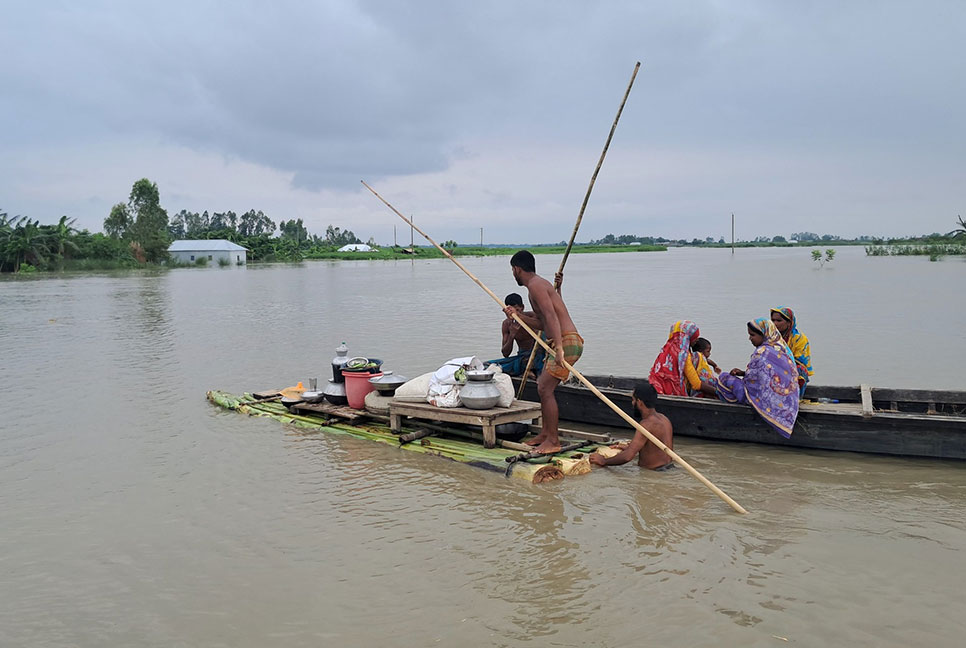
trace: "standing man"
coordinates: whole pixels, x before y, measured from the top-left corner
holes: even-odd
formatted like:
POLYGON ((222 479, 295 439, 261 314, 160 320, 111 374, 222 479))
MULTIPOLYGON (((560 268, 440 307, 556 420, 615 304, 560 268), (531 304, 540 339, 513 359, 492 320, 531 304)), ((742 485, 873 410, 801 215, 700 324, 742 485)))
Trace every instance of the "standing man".
MULTIPOLYGON (((669 456, 651 441, 638 429, 629 444, 617 455, 607 458, 596 452, 589 455, 590 462, 598 466, 622 465, 630 461, 638 454, 638 465, 643 468, 654 470, 664 470, 674 465, 669 456)), ((656 410, 658 395, 653 386, 646 380, 636 384, 632 397, 632 407, 639 417, 641 425, 673 451, 673 428, 669 420, 656 410)))
MULTIPOLYGON (((554 392, 557 385, 569 377, 569 371, 560 364, 560 358, 572 366, 581 357, 584 341, 579 334, 560 295, 550 282, 535 273, 535 258, 529 251, 521 250, 514 254, 510 261, 511 271, 518 285, 527 287, 530 302, 534 315, 519 314, 522 320, 534 330, 542 329, 547 337, 547 342, 554 353, 554 357, 548 357, 537 381, 537 387, 541 405, 542 432, 527 443, 534 446, 536 451, 546 454, 552 454, 560 450, 558 431, 559 412, 554 392)), ((503 311, 511 318, 517 311, 508 305, 503 311)))

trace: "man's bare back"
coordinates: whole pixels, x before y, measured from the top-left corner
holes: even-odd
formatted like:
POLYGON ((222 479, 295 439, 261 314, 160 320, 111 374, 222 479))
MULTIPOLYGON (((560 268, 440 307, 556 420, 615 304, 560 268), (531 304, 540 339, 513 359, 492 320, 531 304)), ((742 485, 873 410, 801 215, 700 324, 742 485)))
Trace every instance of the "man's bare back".
MULTIPOLYGON (((672 426, 667 417, 655 410, 651 410, 651 414, 645 418, 641 419, 641 425, 668 447, 673 450, 673 437, 672 426)), ((669 456, 637 430, 635 436, 641 436, 645 442, 639 454, 638 465, 643 468, 654 470, 664 467, 673 462, 669 456)))

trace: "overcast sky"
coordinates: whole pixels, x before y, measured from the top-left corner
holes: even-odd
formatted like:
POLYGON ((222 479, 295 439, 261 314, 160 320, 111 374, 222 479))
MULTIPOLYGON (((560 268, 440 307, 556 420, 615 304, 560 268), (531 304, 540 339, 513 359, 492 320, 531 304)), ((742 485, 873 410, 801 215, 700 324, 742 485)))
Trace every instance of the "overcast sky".
POLYGON ((613 234, 730 238, 730 214, 736 214, 738 238, 798 232, 893 235, 952 230, 958 214, 966 215, 966 3, 862 1, 528 2, 280 2, 1 2, 0 36, 5 52, 0 65, 0 211, 53 223, 63 214, 98 232, 113 203, 125 201, 134 181, 145 176, 158 184, 167 213, 261 209, 274 220, 302 218, 311 233, 321 234, 329 223, 383 243, 392 241, 394 224, 403 242, 405 224, 360 185, 365 180, 437 240, 478 241, 483 226, 486 243, 529 243, 567 240, 636 60, 642 64, 584 217, 578 242, 613 234))

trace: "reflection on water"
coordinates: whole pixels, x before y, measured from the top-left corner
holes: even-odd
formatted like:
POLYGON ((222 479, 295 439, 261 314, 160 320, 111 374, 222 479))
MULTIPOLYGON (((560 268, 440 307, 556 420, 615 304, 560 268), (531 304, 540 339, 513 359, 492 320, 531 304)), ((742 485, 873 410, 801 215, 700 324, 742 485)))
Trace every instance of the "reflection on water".
MULTIPOLYGON (((256 390, 329 375, 328 361, 343 338, 352 353, 385 358, 387 367, 413 377, 456 355, 495 355, 501 319, 495 305, 450 263, 409 261, 398 263, 327 263, 0 281, 0 361, 8 403, 0 417, 0 492, 2 496, 0 643, 5 646, 189 645, 193 646, 402 645, 638 645, 642 637, 672 645, 775 645, 782 636, 801 645, 957 645, 966 627, 956 608, 966 536, 966 482, 962 464, 803 451, 679 439, 675 449, 752 512, 739 517, 682 470, 652 475, 631 466, 600 470, 580 479, 530 486, 466 466, 351 439, 314 434, 212 408, 202 399, 206 389, 256 390)), ((724 366, 743 364, 748 355, 742 322, 781 302, 795 306, 814 348, 817 382, 951 388, 966 357, 961 338, 948 340, 949 363, 926 362, 911 344, 927 311, 962 319, 964 304, 950 301, 944 288, 960 282, 963 264, 900 258, 866 259, 859 250, 843 250, 822 271, 812 267, 806 250, 673 251, 666 254, 574 255, 569 262, 563 293, 588 344, 580 368, 589 373, 643 374, 676 318, 691 317, 714 343, 714 357, 724 366)), ((465 264, 497 293, 515 291, 504 257, 467 259, 465 264)), ((538 256, 538 269, 555 268, 559 259, 538 256)))

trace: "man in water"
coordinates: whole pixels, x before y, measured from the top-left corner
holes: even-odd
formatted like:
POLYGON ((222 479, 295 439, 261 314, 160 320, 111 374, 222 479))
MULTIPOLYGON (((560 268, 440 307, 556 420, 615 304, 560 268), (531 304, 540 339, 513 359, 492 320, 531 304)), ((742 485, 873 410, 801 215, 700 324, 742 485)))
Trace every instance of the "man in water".
MULTIPOLYGON (((596 452, 589 455, 590 462, 598 466, 623 465, 638 455, 638 466, 653 470, 661 470, 673 466, 673 462, 667 454, 651 441, 638 429, 629 444, 617 455, 607 458, 596 452)), ((655 409, 658 397, 656 390, 649 382, 643 381, 636 384, 632 397, 632 407, 639 417, 641 425, 669 448, 673 450, 673 430, 670 421, 655 409)))
POLYGON ((535 451, 548 455, 560 451, 558 428, 559 411, 554 392, 557 385, 569 377, 569 370, 562 366, 561 359, 572 365, 581 357, 584 343, 578 332, 560 295, 550 282, 535 273, 535 259, 530 251, 522 250, 514 254, 510 261, 511 271, 518 284, 527 288, 533 315, 519 314, 509 305, 504 310, 508 317, 518 314, 530 328, 543 330, 555 357, 548 357, 537 381, 537 387, 541 405, 542 432, 526 443, 536 446, 535 451))

